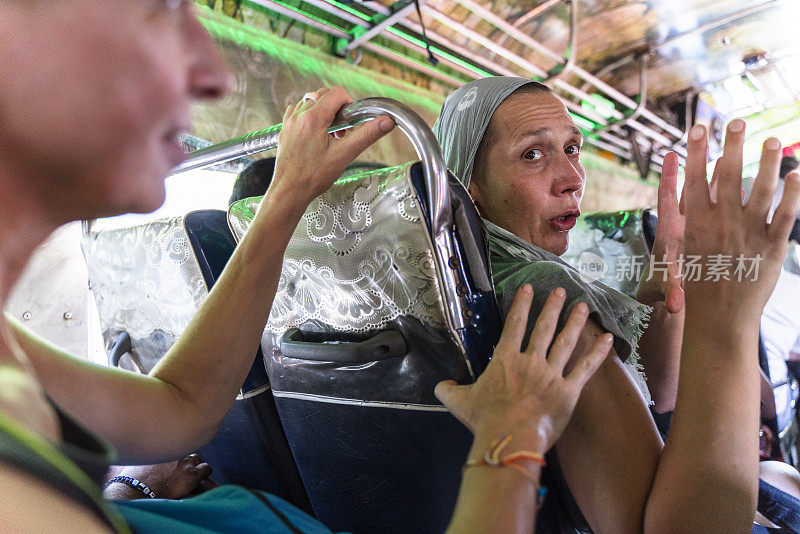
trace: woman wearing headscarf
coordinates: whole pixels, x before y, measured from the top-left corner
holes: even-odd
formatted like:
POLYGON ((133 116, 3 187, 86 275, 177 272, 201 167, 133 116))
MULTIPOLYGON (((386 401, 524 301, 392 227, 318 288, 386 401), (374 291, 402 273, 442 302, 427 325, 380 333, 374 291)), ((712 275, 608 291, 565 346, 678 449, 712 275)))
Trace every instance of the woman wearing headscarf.
MULTIPOLYGON (((640 299, 656 308, 643 343, 656 361, 668 360, 656 401, 669 410, 677 397, 676 421, 664 447, 646 405, 650 397, 640 375, 637 349, 650 308, 600 283, 587 281, 557 256, 566 252, 569 231, 579 215, 586 174, 580 162, 582 135, 562 103, 546 86, 521 78, 499 77, 477 80, 458 89, 447 98, 434 128, 447 164, 469 190, 488 228, 493 275, 499 300, 504 310, 519 285, 530 282, 541 297, 557 285, 567 290, 565 312, 578 302, 587 302, 591 316, 577 346, 591 341, 602 329, 615 335, 612 355, 584 388, 573 418, 555 448, 554 479, 563 482, 560 508, 575 528, 606 532, 671 531, 712 532, 744 531, 753 519, 757 484, 758 374, 754 356, 758 322, 741 307, 763 306, 763 292, 751 302, 742 296, 704 302, 695 300, 683 332, 683 289, 674 271, 664 281, 655 276, 639 290, 640 299), (708 314, 723 309, 747 316, 746 327, 733 317, 717 317, 711 329, 708 314), (677 387, 678 363, 682 382, 677 387)), ((659 196, 659 227, 654 252, 674 261, 683 250, 683 241, 703 237, 690 234, 677 200, 677 156, 670 154, 665 160, 659 196)), ((734 120, 729 127, 725 152, 714 175, 725 176, 726 185, 741 181, 741 150, 744 122, 734 120)), ((687 185, 693 177, 695 194, 701 195, 698 176, 705 178, 705 130, 697 126, 688 142, 687 185)), ((765 144, 761 182, 774 188, 780 156, 777 139, 765 144)), ((750 206, 760 222, 753 226, 763 232, 765 217, 760 203, 750 206)), ((532 329, 541 301, 535 299, 528 326, 532 329)), ((719 222, 708 219, 709 233, 719 222)))
MULTIPOLYGON (((130 532, 119 510, 138 532, 327 532, 324 526, 280 499, 229 485, 181 502, 162 499, 138 479, 124 481, 148 498, 114 507, 101 498, 98 483, 112 458, 109 442, 125 463, 159 462, 195 450, 210 438, 231 406, 249 369, 268 316, 282 266, 282 251, 311 200, 326 190, 360 152, 393 128, 389 117, 380 117, 339 140, 325 132, 337 111, 351 100, 342 88, 322 88, 286 109, 272 181, 247 234, 183 335, 148 376, 98 366, 72 356, 32 334, 10 317, 0 314, 0 532, 130 532)), ((193 100, 223 96, 232 81, 221 56, 187 0, 106 1, 6 0, 0 10, 0 251, 0 310, 34 249, 55 227, 68 221, 155 210, 165 200, 164 176, 185 157, 178 135, 190 128, 190 106, 193 100)), ((453 525, 491 525, 507 532, 531 532, 535 508, 541 455, 563 430, 582 386, 604 357, 612 338, 602 336, 580 365, 564 376, 563 367, 587 315, 577 310, 550 350, 554 331, 545 324, 521 352, 531 291, 521 291, 493 360, 474 387, 483 394, 464 418, 475 433, 474 461, 464 479, 465 492, 453 525), (502 431, 513 435, 498 463, 481 462, 502 431), (514 497, 502 508, 491 505, 489 490, 514 497)), ((542 318, 553 325, 564 300, 556 292, 542 318)))

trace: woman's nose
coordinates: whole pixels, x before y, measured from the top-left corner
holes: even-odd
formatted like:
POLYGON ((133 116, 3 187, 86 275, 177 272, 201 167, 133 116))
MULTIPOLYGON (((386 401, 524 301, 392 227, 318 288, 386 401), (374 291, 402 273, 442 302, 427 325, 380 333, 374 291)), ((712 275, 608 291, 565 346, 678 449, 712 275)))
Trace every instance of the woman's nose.
POLYGON ((555 184, 555 194, 559 195, 568 194, 581 190, 584 184, 584 175, 580 168, 575 165, 570 159, 565 156, 562 161, 559 171, 559 177, 555 184))
POLYGON ((232 88, 234 81, 233 75, 221 54, 219 48, 197 18, 196 14, 191 13, 190 18, 187 22, 186 39, 186 44, 191 61, 189 73, 189 87, 193 97, 200 99, 217 99, 227 94, 232 88))

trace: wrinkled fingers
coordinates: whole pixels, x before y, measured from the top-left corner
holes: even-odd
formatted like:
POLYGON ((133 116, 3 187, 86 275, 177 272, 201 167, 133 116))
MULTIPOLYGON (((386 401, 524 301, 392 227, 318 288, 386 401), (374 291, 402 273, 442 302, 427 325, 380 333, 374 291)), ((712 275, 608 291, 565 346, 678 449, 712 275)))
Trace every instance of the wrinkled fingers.
POLYGON ((613 339, 613 334, 607 333, 598 337, 589 352, 582 356, 573 369, 565 376, 565 380, 570 383, 580 391, 601 365, 608 355, 612 345, 613 339))
POLYGON ((569 360, 577 344, 580 335, 586 323, 589 313, 588 307, 585 303, 581 302, 574 307, 564 327, 558 335, 553 344, 548 357, 548 362, 561 373, 569 360))
POLYGON ((560 313, 563 307, 566 296, 565 290, 560 287, 553 290, 548 297, 537 319, 529 340, 526 354, 533 356, 546 357, 548 348, 554 336, 560 313))

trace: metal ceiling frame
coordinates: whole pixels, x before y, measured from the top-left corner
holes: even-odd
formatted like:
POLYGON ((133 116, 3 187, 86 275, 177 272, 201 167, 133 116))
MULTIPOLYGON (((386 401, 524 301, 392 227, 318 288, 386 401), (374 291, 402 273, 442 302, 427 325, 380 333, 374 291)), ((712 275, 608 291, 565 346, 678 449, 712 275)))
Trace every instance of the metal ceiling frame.
MULTIPOLYGON (((427 56, 422 25, 410 18, 417 8, 413 0, 397 0, 390 8, 367 0, 357 0, 347 5, 334 0, 301 0, 351 25, 348 30, 278 0, 250 0, 269 10, 331 35, 336 39, 332 52, 345 57, 362 48, 455 87, 487 75, 527 75, 556 89, 570 112, 597 125, 587 136, 587 142, 629 161, 637 161, 633 151, 640 147, 653 153, 650 169, 660 173, 663 154, 672 149, 685 158, 685 131, 670 124, 647 108, 646 76, 640 74, 641 94, 633 99, 575 64, 577 36, 577 12, 575 0, 548 0, 512 24, 473 0, 454 0, 461 6, 501 31, 504 37, 497 43, 420 0, 421 13, 451 28, 521 69, 522 74, 461 45, 427 28, 427 43, 439 61, 453 71, 456 75, 376 41, 376 36, 427 56), (570 4, 570 40, 565 52, 559 55, 519 29, 522 24, 564 3, 570 4), (567 75, 572 75, 613 103, 608 118, 582 106, 581 102, 594 100, 590 94, 565 80, 567 75), (548 70, 504 47, 508 39, 514 39, 556 66, 548 70)), ((644 55, 640 69, 645 72, 647 59, 644 55)))

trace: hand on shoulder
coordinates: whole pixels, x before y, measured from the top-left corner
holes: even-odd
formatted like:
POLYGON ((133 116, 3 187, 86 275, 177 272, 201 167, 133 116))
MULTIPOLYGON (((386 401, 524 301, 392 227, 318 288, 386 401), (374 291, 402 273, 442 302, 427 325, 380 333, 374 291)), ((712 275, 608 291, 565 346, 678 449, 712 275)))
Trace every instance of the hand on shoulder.
POLYGON ((610 333, 599 336, 592 347, 565 376, 564 371, 588 316, 588 307, 583 303, 576 305, 561 332, 553 340, 559 315, 565 301, 565 291, 559 287, 550 294, 537 321, 526 348, 522 348, 533 292, 529 285, 524 285, 517 293, 507 316, 504 328, 490 363, 475 383, 470 385, 458 385, 450 380, 437 385, 436 394, 445 406, 476 435, 476 443, 506 435, 514 435, 517 448, 528 448, 544 454, 557 440, 569 421, 583 387, 608 355, 613 337, 610 333))

